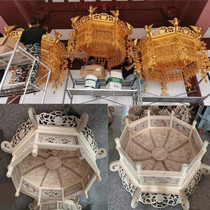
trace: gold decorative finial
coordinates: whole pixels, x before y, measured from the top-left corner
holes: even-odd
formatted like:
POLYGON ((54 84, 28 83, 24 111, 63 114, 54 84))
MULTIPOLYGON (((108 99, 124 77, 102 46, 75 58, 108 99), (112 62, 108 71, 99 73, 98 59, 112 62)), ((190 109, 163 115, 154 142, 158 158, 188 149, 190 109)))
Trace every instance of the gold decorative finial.
POLYGON ((180 21, 179 22, 178 18, 174 18, 174 20, 168 20, 168 22, 169 22, 176 27, 177 25, 178 27, 178 25, 180 21))
POLYGON ((161 91, 161 96, 169 96, 169 94, 167 92, 167 87, 165 82, 163 82, 162 84, 161 82, 161 87, 162 93, 161 91))
POLYGON ((168 20, 168 22, 170 22, 175 28, 176 33, 177 32, 179 23, 180 21, 179 22, 178 18, 174 18, 174 20, 168 20))
POLYGON ((57 30, 54 30, 55 36, 54 44, 55 42, 56 44, 59 40, 59 38, 63 35, 61 33, 56 31, 57 30))
POLYGON ((137 46, 138 42, 138 39, 135 39, 134 42, 134 46, 137 46))
POLYGON ((119 17, 119 10, 113 11, 114 10, 110 11, 114 16, 116 21, 118 21, 119 17))
POLYGON ((128 30, 132 31, 133 27, 128 23, 126 21, 126 23, 128 30))
POLYGON ((153 24, 149 25, 150 26, 146 25, 145 27, 145 31, 146 30, 147 37, 151 39, 152 37, 150 31, 151 33, 151 29, 153 26, 153 24))
POLYGON ((72 18, 71 19, 73 29, 75 25, 80 16, 77 16, 72 18))
POLYGON ((5 36, 9 36, 10 34, 16 26, 17 25, 13 25, 11 26, 6 26, 4 27, 5 31, 5 36))
POLYGON ((93 14, 97 8, 97 7, 92 8, 94 7, 92 6, 90 6, 88 12, 89 10, 89 15, 91 18, 93 14))
POLYGON ((201 27, 194 26, 190 25, 190 26, 196 33, 198 38, 201 38, 201 27))

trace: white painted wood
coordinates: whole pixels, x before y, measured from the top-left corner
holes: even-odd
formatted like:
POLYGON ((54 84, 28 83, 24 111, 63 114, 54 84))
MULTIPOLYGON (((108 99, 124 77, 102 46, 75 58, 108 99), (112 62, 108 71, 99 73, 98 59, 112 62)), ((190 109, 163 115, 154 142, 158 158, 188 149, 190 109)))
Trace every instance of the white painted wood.
POLYGON ((40 187, 39 191, 38 200, 38 206, 40 206, 41 202, 41 197, 42 189, 40 187))
MULTIPOLYGON (((12 177, 16 190, 16 196, 18 196, 20 191, 37 200, 37 205, 41 206, 42 203, 50 199, 59 200, 63 203, 72 196, 78 196, 81 194, 85 194, 86 198, 88 198, 87 192, 96 180, 101 181, 100 171, 96 163, 97 159, 102 158, 106 156, 106 150, 102 148, 98 149, 97 145, 94 138, 91 130, 85 127, 88 120, 87 114, 83 114, 79 120, 73 116, 72 117, 60 115, 60 112, 55 112, 48 114, 42 112, 42 118, 38 117, 33 109, 29 109, 29 114, 31 121, 21 125, 23 130, 19 128, 18 133, 11 139, 17 143, 13 146, 10 142, 6 142, 1 146, 6 149, 4 150, 12 153, 12 159, 8 167, 7 177, 12 177), (63 184, 61 179, 62 175, 58 169, 64 170, 64 168, 75 175, 70 179, 70 183, 63 184), (73 185, 78 186, 78 190, 65 196, 64 190, 70 190, 73 185), (75 164, 81 164, 80 173, 77 170, 71 161, 75 161, 75 164), (51 171, 57 172, 57 178, 53 175, 54 179, 47 174, 51 171), (81 162, 80 158, 80 154, 86 161, 81 162), (71 158, 73 160, 65 162, 65 158, 71 158), (87 182, 86 186, 84 186, 83 180, 84 178, 87 182), (31 174, 30 172, 34 170, 38 170, 31 174), (18 178, 20 172, 20 178, 18 181, 18 178), (48 121, 53 118, 52 122, 48 121), (74 125, 78 125, 78 127, 74 127, 74 125), (45 183, 47 178, 47 186, 45 183), (49 195, 52 193, 51 198, 49 195), (38 124, 43 123, 44 125, 38 124)), ((66 183, 66 178, 64 178, 66 183)))
MULTIPOLYGON (((32 154, 33 157, 37 157, 38 153, 38 145, 39 135, 37 131, 35 135, 33 147, 32 154)), ((38 124, 34 126, 37 126, 38 129, 38 124)))
MULTIPOLYGON (((97 178, 97 175, 94 175, 89 182, 87 186, 85 191, 88 192, 93 184, 97 178)), ((88 198, 88 197, 87 196, 87 198, 88 198)))
POLYGON ((203 170, 203 174, 205 174, 205 175, 210 175, 210 166, 206 164, 204 164, 203 163, 201 164, 201 169, 203 170), (204 169, 204 170, 203 169, 204 169))
POLYGON ((15 196, 18 197, 19 197, 20 189, 22 184, 23 178, 22 176, 19 184, 19 185, 16 190, 15 196))
POLYGON ((76 127, 77 132, 81 132, 87 124, 89 117, 87 113, 83 113, 77 123, 77 129, 76 127))
POLYGON ((132 208, 136 208, 138 204, 140 195, 141 194, 141 190, 142 189, 138 188, 133 197, 131 202, 131 206, 132 208))
MULTIPOLYGON (((37 148, 40 147, 38 148, 46 149, 50 147, 51 147, 51 149, 65 150, 70 151, 75 151, 75 150, 83 148, 81 145, 58 145, 54 144, 54 145, 50 143, 44 143, 41 142, 37 143, 37 148)), ((35 155, 34 157, 36 157, 35 155)))
MULTIPOLYGON (((200 176, 200 169, 203 174, 210 175, 210 166, 201 163, 202 158, 206 152, 208 141, 202 141, 195 127, 196 122, 193 122, 193 125, 188 124, 176 118, 173 112, 168 116, 159 116, 151 115, 148 110, 147 116, 125 125, 124 129, 120 138, 116 138, 116 148, 120 156, 120 160, 110 163, 110 171, 118 171, 127 191, 129 191, 133 197, 131 204, 131 208, 135 208, 139 200, 137 196, 141 196, 141 192, 164 194, 172 194, 179 195, 179 201, 182 205, 183 209, 189 209, 189 203, 184 194, 183 193, 189 185, 193 185, 192 183, 196 176, 200 176), (185 152, 191 151, 189 154, 190 159, 183 160, 184 156, 180 160, 182 164, 180 169, 174 170, 167 169, 163 170, 152 168, 154 169, 145 169, 144 158, 141 154, 138 161, 138 155, 150 150, 149 148, 146 148, 149 144, 140 147, 138 144, 129 147, 129 144, 133 143, 135 138, 137 138, 141 135, 144 140, 139 140, 139 144, 147 140, 149 138, 143 138, 146 133, 150 133, 154 129, 153 137, 155 140, 157 133, 166 130, 165 134, 169 142, 169 136, 173 131, 173 136, 170 141, 174 140, 174 143, 168 144, 169 149, 168 150, 169 154, 187 145, 187 148, 184 149, 181 154, 185 155, 185 152), (194 143, 199 151, 195 152, 193 149, 194 143), (128 132, 133 133, 128 139, 126 133, 128 132), (176 138, 180 138, 181 143, 177 144, 176 142, 176 138), (143 122, 148 124, 146 126, 142 126, 143 122), (133 191, 133 187, 135 187, 135 191, 133 191), (123 147, 122 145, 128 145, 123 147)), ((162 151, 161 147, 159 148, 154 144, 156 154, 154 153, 152 148, 152 158, 159 160, 158 151, 162 151)), ((166 157, 164 151, 159 153, 165 157, 166 157)), ((167 141, 164 147, 167 148, 167 141)), ((151 155, 146 158, 150 159, 151 155)), ((160 142, 160 136, 158 137, 160 142)))
POLYGON ((187 197, 183 191, 180 191, 180 195, 179 193, 181 203, 183 210, 189 210, 190 209, 190 205, 187 197))
POLYGON ((29 113, 29 117, 32 123, 34 128, 37 129, 38 127, 38 123, 36 113, 34 108, 32 107, 31 107, 28 112, 29 113))

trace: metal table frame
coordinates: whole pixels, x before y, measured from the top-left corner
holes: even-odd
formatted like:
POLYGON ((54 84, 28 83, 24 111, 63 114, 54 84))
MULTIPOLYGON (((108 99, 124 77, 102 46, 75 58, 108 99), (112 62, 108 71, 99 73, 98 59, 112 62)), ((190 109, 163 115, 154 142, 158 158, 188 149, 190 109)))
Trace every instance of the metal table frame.
POLYGON ((137 105, 137 90, 120 90, 102 89, 81 89, 69 88, 68 90, 67 88, 67 93, 70 99, 70 103, 72 104, 74 95, 88 95, 94 97, 96 97, 91 100, 89 100, 83 103, 84 104, 99 100, 103 99, 109 102, 112 102, 116 104, 124 106, 125 105, 115 100, 107 99, 111 96, 128 96, 132 97, 133 103, 133 105, 137 105))
POLYGON ((0 54, 0 69, 6 67, 5 72, 0 85, 0 97, 4 97, 15 96, 15 97, 10 103, 16 99, 18 97, 22 95, 23 96, 22 101, 23 104, 24 102, 26 93, 27 94, 38 92, 42 90, 43 91, 43 95, 41 101, 42 105, 44 103, 48 86, 51 73, 51 68, 46 65, 38 59, 33 56, 24 49, 19 45, 20 39, 19 39, 16 44, 14 50, 6 53, 0 54), (24 62, 19 63, 19 65, 21 65, 27 64, 31 62, 32 64, 29 75, 27 79, 27 81, 15 84, 5 86, 5 81, 9 73, 9 69, 13 66, 14 66, 18 65, 18 62, 12 62, 15 61, 15 55, 18 55, 16 54, 20 54, 25 58, 24 62), (45 67, 48 71, 45 75, 34 84, 30 84, 30 80, 35 63, 36 62, 45 67), (41 81, 47 77, 46 84, 45 82, 45 87, 43 88, 38 87, 37 84, 41 81), (5 57, 9 59, 8 63, 7 63, 1 59, 5 57))

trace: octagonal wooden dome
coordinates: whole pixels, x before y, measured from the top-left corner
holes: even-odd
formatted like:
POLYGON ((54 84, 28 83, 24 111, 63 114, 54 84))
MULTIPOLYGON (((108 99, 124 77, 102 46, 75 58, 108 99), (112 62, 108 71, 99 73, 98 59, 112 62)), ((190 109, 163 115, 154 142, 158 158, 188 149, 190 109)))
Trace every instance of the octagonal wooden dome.
POLYGON ((145 204, 150 204, 158 208, 162 208, 169 205, 174 206, 180 203, 182 204, 183 209, 188 210, 190 205, 189 204, 188 198, 194 191, 194 190, 201 178, 202 174, 210 174, 210 166, 201 163, 201 159, 206 152, 208 141, 202 141, 195 127, 196 122, 193 122, 193 125, 188 124, 174 117, 173 111, 170 116, 150 115, 150 111, 148 109, 148 115, 140 119, 130 123, 127 119, 124 129, 120 138, 116 138, 116 148, 120 156, 119 160, 115 161, 110 164, 110 170, 118 172, 124 187, 132 196, 131 207, 135 208, 139 201, 145 204))
POLYGON ((79 119, 74 116, 69 116, 65 115, 61 112, 43 113, 36 115, 35 111, 32 107, 29 111, 29 118, 26 122, 21 124, 10 142, 5 141, 0 145, 4 151, 12 154, 12 160, 8 167, 8 171, 7 176, 12 178, 16 189, 16 196, 18 196, 20 191, 32 197, 36 200, 38 205, 54 200, 55 201, 61 201, 64 203, 68 199, 83 194, 88 198, 88 191, 95 181, 96 179, 101 180, 100 171, 95 160, 105 157, 106 153, 105 149, 98 149, 93 133, 86 125, 88 120, 88 115, 84 113, 79 119))

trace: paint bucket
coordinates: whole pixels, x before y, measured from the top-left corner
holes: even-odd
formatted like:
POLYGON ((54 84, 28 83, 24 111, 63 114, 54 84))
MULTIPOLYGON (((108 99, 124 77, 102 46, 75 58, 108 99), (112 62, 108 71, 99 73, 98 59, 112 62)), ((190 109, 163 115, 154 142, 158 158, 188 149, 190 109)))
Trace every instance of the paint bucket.
POLYGON ((97 77, 93 75, 87 75, 85 81, 85 88, 88 89, 94 89, 96 86, 97 77))

